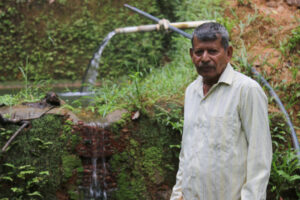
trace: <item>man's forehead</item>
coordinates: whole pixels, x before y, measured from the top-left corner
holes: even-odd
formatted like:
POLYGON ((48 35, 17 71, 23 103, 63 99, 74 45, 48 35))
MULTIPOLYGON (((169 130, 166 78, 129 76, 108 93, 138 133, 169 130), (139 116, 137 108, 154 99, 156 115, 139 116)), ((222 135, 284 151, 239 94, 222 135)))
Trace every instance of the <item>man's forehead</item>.
POLYGON ((221 41, 221 37, 219 36, 218 35, 216 39, 208 39, 210 40, 204 39, 200 39, 194 36, 193 39, 193 43, 194 47, 199 46, 211 46, 222 47, 221 41))

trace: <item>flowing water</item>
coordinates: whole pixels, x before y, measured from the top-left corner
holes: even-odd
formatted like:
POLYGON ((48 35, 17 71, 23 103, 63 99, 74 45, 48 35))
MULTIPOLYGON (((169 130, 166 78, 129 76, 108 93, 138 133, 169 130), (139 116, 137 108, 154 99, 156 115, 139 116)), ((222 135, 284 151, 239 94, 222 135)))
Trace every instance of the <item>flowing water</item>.
POLYGON ((92 165, 92 171, 91 184, 89 190, 89 194, 87 200, 107 200, 107 194, 106 190, 107 186, 105 178, 107 173, 105 158, 105 133, 104 129, 106 125, 106 123, 93 123, 89 126, 100 127, 101 129, 101 133, 97 132, 98 131, 91 133, 94 134, 101 134, 100 141, 99 141, 95 139, 92 140, 92 145, 98 147, 96 148, 92 148, 94 149, 93 156, 91 159, 92 165), (99 182, 98 172, 100 168, 101 170, 101 182, 99 182), (98 167, 98 161, 100 161, 102 165, 98 167), (99 147, 97 145, 101 144, 99 147))
POLYGON ((92 166, 93 164, 92 173, 92 182, 90 186, 89 192, 90 194, 90 198, 94 199, 96 200, 101 198, 102 191, 101 190, 100 186, 98 182, 97 173, 97 160, 99 159, 95 158, 92 158, 92 166))
POLYGON ((98 74, 99 63, 101 58, 102 53, 109 41, 116 33, 115 31, 112 31, 105 37, 102 43, 99 47, 98 51, 96 52, 95 53, 89 64, 82 82, 81 92, 85 92, 89 91, 89 89, 88 85, 93 85, 96 81, 98 74))

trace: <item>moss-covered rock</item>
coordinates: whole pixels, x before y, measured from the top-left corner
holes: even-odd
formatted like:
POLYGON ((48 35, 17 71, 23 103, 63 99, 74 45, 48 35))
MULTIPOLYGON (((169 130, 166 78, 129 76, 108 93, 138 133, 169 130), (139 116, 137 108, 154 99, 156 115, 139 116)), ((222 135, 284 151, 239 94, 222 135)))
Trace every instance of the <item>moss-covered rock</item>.
MULTIPOLYGON (((72 133, 72 123, 65 120, 63 116, 53 115, 46 115, 43 117, 32 121, 32 125, 18 135, 10 145, 7 151, 0 154, 1 163, 0 164, 0 198, 19 199, 56 199, 56 191, 66 183, 73 174, 80 170, 81 162, 79 158, 73 153, 73 149, 79 139, 75 133, 72 133)), ((0 145, 3 146, 10 136, 17 130, 18 126, 11 125, 0 128, 0 145)))
MULTIPOLYGON (((162 191, 168 193, 175 182, 176 167, 178 163, 177 157, 178 149, 171 148, 169 144, 178 144, 181 137, 180 132, 176 131, 162 123, 158 123, 155 119, 144 116, 137 121, 127 124, 126 131, 126 147, 124 151, 114 155, 110 160, 110 165, 112 169, 117 175, 117 181, 118 189, 112 196, 116 199, 120 200, 125 199, 162 199, 158 197, 162 191)), ((120 130, 114 130, 116 134, 125 134, 120 130)))

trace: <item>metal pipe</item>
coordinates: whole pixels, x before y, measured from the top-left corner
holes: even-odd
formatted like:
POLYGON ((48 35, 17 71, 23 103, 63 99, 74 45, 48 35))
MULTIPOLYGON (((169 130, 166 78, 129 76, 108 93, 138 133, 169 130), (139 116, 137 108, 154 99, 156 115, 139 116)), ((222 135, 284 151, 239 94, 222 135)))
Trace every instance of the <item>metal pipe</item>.
MULTIPOLYGON (((158 24, 160 20, 160 19, 153 16, 145 12, 138 9, 127 4, 124 4, 124 6, 140 14, 157 22, 158 24)), ((171 26, 169 26, 169 29, 182 35, 190 39, 192 39, 192 36, 189 34, 175 27, 171 26)))
MULTIPOLYGON (((269 92, 270 95, 273 96, 276 102, 283 113, 285 115, 286 121, 290 129, 294 148, 297 152, 299 162, 300 164, 300 151, 299 142, 296 135, 293 125, 289 117, 287 112, 284 107, 281 101, 276 93, 270 85, 260 74, 256 69, 250 66, 248 66, 251 70, 252 73, 261 80, 264 85, 268 88, 269 92)), ((126 4, 124 6, 131 9, 132 10, 155 21, 159 22, 161 20, 157 18, 134 7, 133 7, 126 4)), ((174 31, 190 39, 192 38, 192 35, 189 34, 184 32, 179 29, 181 31, 174 31)), ((173 30, 171 25, 168 27, 172 30, 173 30)))
MULTIPOLYGON (((160 30, 161 28, 160 24, 153 24, 149 25, 145 25, 128 27, 119 28, 115 29, 115 32, 118 33, 125 33, 142 32, 146 32, 151 31, 160 30)), ((184 22, 168 23, 166 28, 168 29, 169 26, 173 26, 177 28, 183 28, 181 29, 190 28, 195 28, 199 26, 204 23, 211 22, 214 20, 207 20, 205 21, 192 21, 184 22)))

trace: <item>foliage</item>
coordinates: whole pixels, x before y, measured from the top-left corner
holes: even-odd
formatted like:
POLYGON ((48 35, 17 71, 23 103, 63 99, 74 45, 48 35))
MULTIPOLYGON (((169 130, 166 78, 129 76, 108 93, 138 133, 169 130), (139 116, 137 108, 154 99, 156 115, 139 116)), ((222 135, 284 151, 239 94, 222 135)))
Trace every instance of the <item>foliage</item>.
POLYGON ((176 16, 178 17, 179 21, 202 20, 216 19, 222 16, 223 8, 220 6, 221 2, 220 0, 183 0, 181 5, 176 7, 176 16))
MULTIPOLYGON (((126 148, 123 152, 113 155, 109 162, 113 171, 117 174, 117 181, 118 189, 115 194, 116 199, 160 199, 159 197, 155 197, 157 191, 152 190, 163 183, 171 187, 174 183, 175 177, 169 175, 176 173, 175 172, 175 163, 171 162, 176 155, 174 151, 169 148, 168 144, 177 142, 180 140, 180 136, 176 137, 174 130, 166 127, 146 117, 142 117, 138 123, 133 123, 127 124, 127 128, 131 131, 129 139, 128 137, 126 148)), ((114 130, 117 135, 120 131, 118 130, 114 130)))
POLYGON ((34 83, 29 83, 27 75, 27 70, 25 71, 20 66, 20 71, 22 72, 24 88, 20 90, 17 94, 12 94, 0 96, 0 105, 12 106, 15 105, 25 102, 35 102, 45 97, 46 92, 49 91, 50 86, 49 88, 50 81, 43 81, 43 80, 32 82, 34 83))
POLYGON ((279 199, 281 196, 285 199, 295 199, 300 197, 300 193, 299 189, 300 185, 300 178, 299 174, 300 170, 299 160, 297 159, 297 155, 295 151, 290 147, 290 143, 288 127, 285 123, 283 116, 279 114, 269 114, 270 120, 270 127, 272 135, 273 153, 272 167, 271 172, 270 179, 268 187, 268 199, 279 199))
POLYGON ((117 182, 118 182, 119 189, 116 193, 116 198, 121 200, 130 199, 135 200, 142 199, 146 199, 145 197, 147 194, 145 182, 144 177, 140 172, 141 164, 138 160, 140 157, 140 147, 138 142, 133 139, 130 140, 130 145, 128 145, 128 150, 118 155, 114 156, 110 162, 113 170, 117 170, 118 174, 118 178, 117 182), (133 176, 133 178, 126 170, 130 170, 133 176), (119 165, 121 161, 122 165, 119 165), (129 163, 126 166, 125 163, 129 163))
POLYGON ((70 178, 71 178, 73 174, 73 170, 78 168, 82 167, 80 158, 74 155, 70 155, 66 154, 62 156, 62 166, 64 173, 64 180, 66 181, 70 178))
POLYGON ((4 163, 3 165, 7 170, 8 171, 4 174, 0 175, 0 182, 11 190, 10 192, 13 194, 14 199, 42 199, 43 197, 39 191, 48 182, 49 176, 49 171, 39 171, 34 167, 30 165, 16 166, 12 164, 8 163, 4 163))
POLYGON ((300 27, 298 27, 293 30, 292 31, 292 35, 289 39, 287 46, 290 52, 297 52, 297 50, 299 54, 300 46, 300 27))
MULTIPOLYGON (((114 1, 104 1, 100 2, 95 0, 88 1, 72 0, 65 0, 63 1, 55 1, 51 4, 46 1, 31 1, 26 2, 6 1, 0 3, 0 72, 2 75, 0 81, 9 80, 19 80, 23 77, 18 68, 26 65, 28 81, 36 80, 55 79, 66 79, 76 80, 81 79, 88 64, 94 52, 105 36, 115 28, 153 23, 149 20, 123 7, 123 1, 118 2, 114 1)), ((164 51, 168 44, 167 36, 160 33, 153 32, 151 33, 136 33, 125 35, 117 35, 104 52, 99 71, 102 77, 112 76, 117 77, 121 75, 125 75, 136 70, 136 65, 143 65, 146 71, 151 66, 156 67, 161 59, 164 51)), ((131 1, 125 2, 159 17, 165 17, 159 13, 163 11, 159 6, 165 7, 170 5, 165 1, 154 1, 146 0, 139 2, 131 1)), ((172 16, 172 12, 168 11, 166 16, 172 16)))
POLYGON ((282 196, 284 196, 284 199, 289 199, 300 198, 300 189, 299 191, 300 183, 300 174, 299 176, 300 168, 299 161, 296 152, 289 149, 288 151, 284 152, 275 151, 273 155, 272 167, 271 176, 270 180, 269 185, 271 188, 271 192, 275 193, 275 198, 278 199, 282 196))
POLYGON ((137 109, 143 109, 151 106, 156 102, 163 99, 165 101, 178 99, 180 102, 184 94, 184 90, 187 85, 196 75, 194 71, 188 54, 187 54, 190 43, 185 38, 176 37, 173 46, 176 44, 176 48, 174 47, 173 61, 162 68, 156 69, 152 68, 147 72, 141 72, 139 71, 131 75, 131 80, 117 83, 109 81, 104 82, 101 88, 95 88, 94 104, 89 108, 93 107, 100 115, 104 116, 115 109, 124 108, 131 110, 137 109), (179 55, 181 56, 174 56, 179 55))
MULTIPOLYGON (((78 160, 79 158, 73 155, 71 155, 74 144, 71 143, 78 141, 70 139, 75 136, 71 131, 71 123, 69 122, 65 123, 65 120, 61 117, 53 115, 45 115, 44 117, 32 121, 32 127, 26 131, 24 130, 18 135, 10 145, 6 152, 2 153, 0 156, 1 161, 0 168, 1 179, 0 180, 0 198, 19 199, 56 199, 55 194, 58 188, 61 187, 73 171, 80 168, 81 164, 78 160)), ((1 138, 0 139, 0 145, 3 146, 10 136, 15 132, 18 127, 16 126, 5 126, 0 129, 1 138)))

